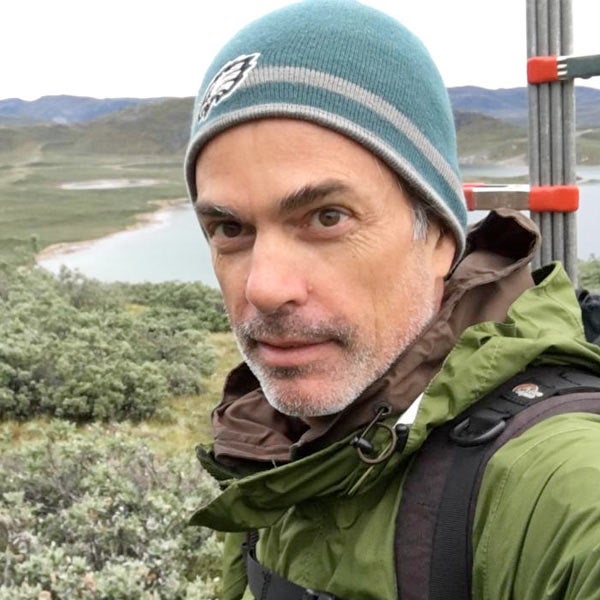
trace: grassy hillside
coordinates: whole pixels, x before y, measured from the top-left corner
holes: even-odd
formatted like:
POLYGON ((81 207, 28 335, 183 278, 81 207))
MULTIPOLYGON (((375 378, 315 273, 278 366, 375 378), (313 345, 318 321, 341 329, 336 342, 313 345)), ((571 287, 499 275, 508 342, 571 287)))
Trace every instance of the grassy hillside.
POLYGON ((189 126, 193 105, 191 98, 183 99, 171 99, 161 102, 135 105, 84 124, 72 125, 43 124, 20 126, 5 124, 0 127, 0 158, 17 160, 36 150, 58 156, 77 156, 81 159, 89 154, 98 155, 160 155, 183 154, 189 131, 189 126))
POLYGON ((136 223, 140 214, 157 209, 157 203, 168 201, 186 201, 181 165, 188 132, 192 104, 190 99, 176 99, 160 103, 135 106, 84 125, 40 125, 21 127, 0 127, 0 260, 28 262, 33 252, 55 243, 92 239, 136 223), (105 180, 149 179, 157 181, 153 186, 115 189, 65 190, 60 186, 75 182, 105 180))
POLYGON ((527 159, 527 132, 525 128, 509 124, 494 118, 472 113, 456 113, 455 118, 457 127, 458 147, 461 164, 493 164, 505 162, 526 163, 527 159))
POLYGON ((577 160, 578 164, 586 164, 595 165, 600 164, 600 129, 594 128, 596 129, 586 129, 578 132, 576 143, 577 151, 577 160))
POLYGON ((58 157, 55 152, 38 147, 29 154, 33 160, 24 160, 0 167, 0 259, 23 262, 32 251, 40 250, 51 244, 97 238, 137 222, 140 214, 157 208, 156 201, 184 201, 185 192, 178 157, 166 157, 164 162, 157 166, 155 156, 139 156, 129 157, 106 155, 88 155, 83 162, 81 157, 58 157), (156 179, 158 184, 148 187, 94 190, 66 190, 61 188, 62 184, 102 179, 156 179))
POLYGON ((191 98, 173 99, 155 104, 134 106, 94 121, 82 127, 73 150, 80 153, 111 154, 117 153, 124 154, 180 155, 184 153, 188 138, 193 102, 191 98))

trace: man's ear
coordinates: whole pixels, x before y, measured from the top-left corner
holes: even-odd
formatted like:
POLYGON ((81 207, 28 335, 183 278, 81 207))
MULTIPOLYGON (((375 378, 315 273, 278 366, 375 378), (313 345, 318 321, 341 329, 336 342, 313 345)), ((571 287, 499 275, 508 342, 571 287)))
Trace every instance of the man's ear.
POLYGON ((447 229, 436 224, 432 224, 428 233, 428 237, 431 236, 430 242, 432 245, 432 266, 436 277, 444 279, 449 274, 453 264, 456 251, 456 242, 453 235, 447 229))

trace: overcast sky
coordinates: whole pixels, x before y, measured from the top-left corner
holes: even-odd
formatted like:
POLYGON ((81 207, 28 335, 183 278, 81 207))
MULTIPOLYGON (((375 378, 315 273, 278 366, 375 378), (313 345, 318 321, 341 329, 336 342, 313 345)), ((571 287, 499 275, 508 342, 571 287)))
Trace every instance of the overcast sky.
MULTIPOLYGON (((2 33, 0 37, 0 99, 15 97, 32 100, 44 95, 65 94, 99 97, 195 96, 205 69, 221 46, 240 28, 251 20, 275 8, 288 4, 289 0, 78 0, 5 0, 2 11, 2 33)), ((447 86, 474 85, 491 88, 525 86, 526 32, 525 15, 526 0, 363 0, 395 17, 411 29, 424 41, 438 64, 447 86)), ((574 54, 600 54, 600 0, 572 0, 574 16, 574 54)), ((600 77, 579 84, 600 87, 600 77)))

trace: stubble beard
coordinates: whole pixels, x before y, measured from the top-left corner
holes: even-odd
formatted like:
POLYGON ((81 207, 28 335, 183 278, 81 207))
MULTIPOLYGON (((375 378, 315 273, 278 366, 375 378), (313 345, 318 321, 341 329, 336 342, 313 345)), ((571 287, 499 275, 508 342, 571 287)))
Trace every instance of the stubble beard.
MULTIPOLYGON (((390 367, 416 339, 432 320, 436 311, 433 288, 421 275, 417 275, 410 305, 409 313, 401 331, 393 332, 386 340, 364 339, 358 328, 336 318, 310 325, 294 314, 277 313, 261 316, 233 325, 233 329, 239 349, 247 364, 260 383, 264 396, 272 407, 284 414, 301 418, 331 415, 342 411, 355 401, 366 388, 384 374, 390 367), (267 367, 256 358, 257 339, 284 336, 286 340, 329 340, 337 344, 342 353, 342 358, 334 364, 314 362, 292 367, 267 367), (303 391, 302 386, 293 383, 307 377, 321 377, 323 382, 318 391, 310 393, 303 391)), ((410 290, 406 297, 411 298, 410 290)))
POLYGON ((359 385, 350 374, 366 370, 373 361, 372 350, 358 347, 356 329, 337 318, 310 324, 295 315, 275 314, 252 319, 233 327, 238 346, 247 364, 260 383, 264 396, 274 409, 287 415, 301 417, 320 416, 341 411, 362 391, 359 385), (328 341, 337 345, 343 357, 338 363, 324 365, 320 362, 310 362, 302 365, 285 367, 272 367, 262 364, 255 356, 256 340, 265 337, 277 337, 282 335, 288 340, 319 341, 328 341), (321 376, 330 385, 323 385, 317 394, 304 392, 300 385, 293 385, 294 381, 321 376))

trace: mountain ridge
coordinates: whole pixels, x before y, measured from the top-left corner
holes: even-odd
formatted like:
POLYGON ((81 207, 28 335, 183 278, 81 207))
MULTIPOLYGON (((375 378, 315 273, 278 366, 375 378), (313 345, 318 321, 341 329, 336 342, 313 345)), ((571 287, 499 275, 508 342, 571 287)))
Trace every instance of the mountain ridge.
POLYGON ((162 101, 167 98, 96 98, 84 96, 60 95, 49 95, 30 101, 14 98, 0 100, 0 123, 11 124, 26 124, 45 123, 68 124, 84 123, 131 106, 162 101))
MULTIPOLYGON (((31 156, 56 159, 60 155, 76 158, 88 155, 147 155, 172 156, 174 160, 180 160, 185 152, 193 108, 193 98, 119 99, 104 100, 55 96, 49 98, 45 105, 45 121, 28 121, 14 99, 0 100, 0 158, 30 161, 31 156), (55 115, 87 115, 87 120, 63 123, 55 115), (50 108, 52 102, 56 103, 54 112, 50 108), (78 108, 69 112, 65 106, 78 108)), ((449 89, 456 124, 460 159, 462 164, 483 164, 511 162, 515 164, 525 164, 527 160, 527 88, 512 88, 492 90, 470 86, 449 89)), ((600 164, 600 91, 592 88, 579 88, 577 92, 578 131, 577 136, 578 163, 583 164, 600 164)))
MULTIPOLYGON (((460 86, 460 87, 447 88, 454 112, 475 112, 509 122, 514 125, 527 126, 528 118, 528 87, 489 89, 476 86, 460 86)), ((576 123, 578 128, 600 126, 600 89, 583 86, 575 86, 576 123)))
MULTIPOLYGON (((81 96, 57 95, 43 97, 30 101, 14 98, 0 99, 0 124, 25 125, 40 123, 74 124, 87 123, 107 115, 135 106, 159 103, 169 100, 179 100, 192 102, 192 98, 172 98, 168 97, 146 98, 96 98, 81 96)), ((491 89, 471 85, 447 88, 454 112, 477 113, 499 119, 515 125, 526 126, 528 117, 528 104, 527 87, 505 88, 491 89)), ((600 126, 600 89, 581 86, 575 86, 577 123, 578 127, 600 126)))

